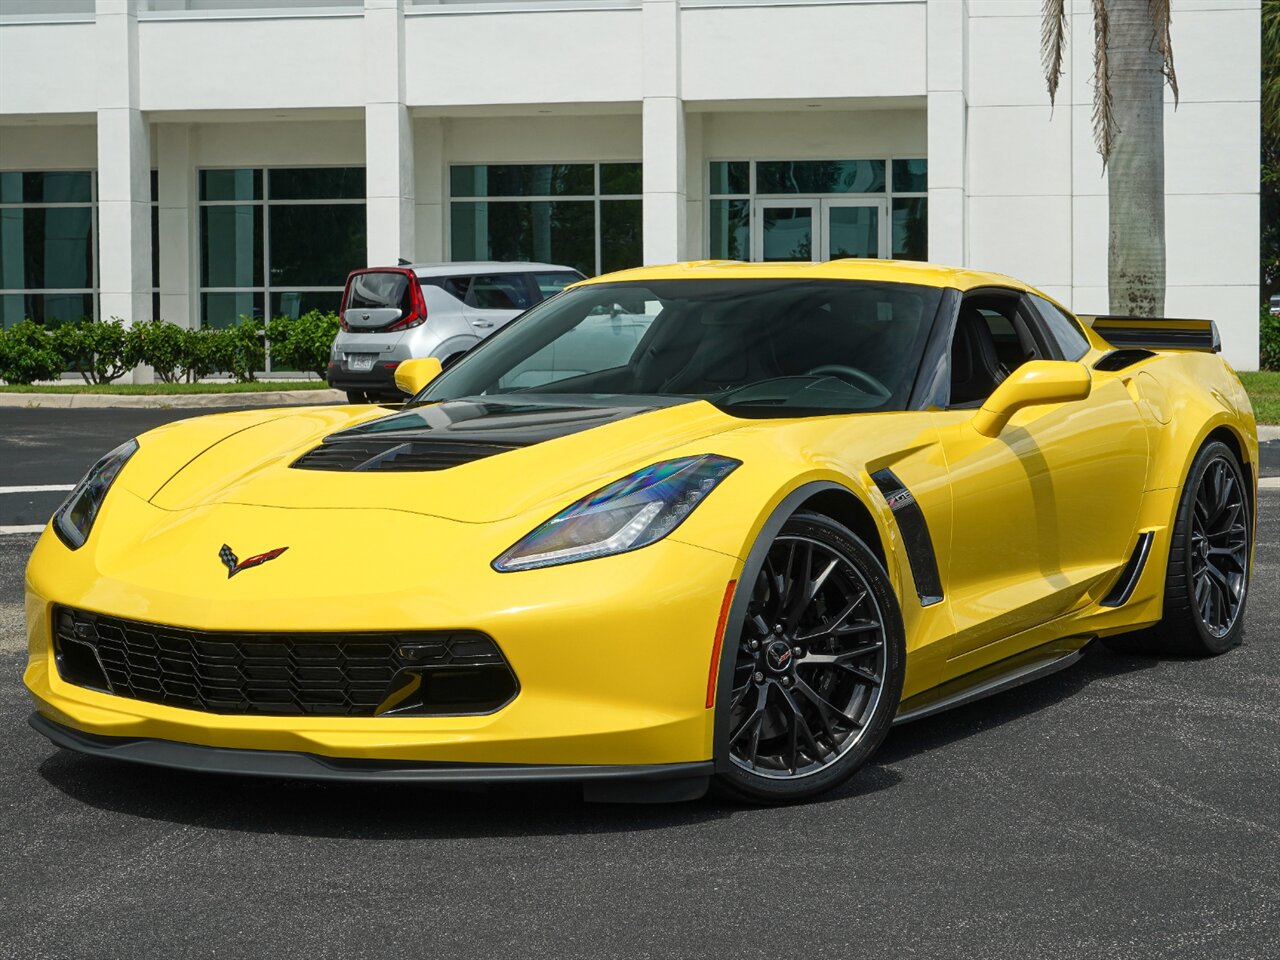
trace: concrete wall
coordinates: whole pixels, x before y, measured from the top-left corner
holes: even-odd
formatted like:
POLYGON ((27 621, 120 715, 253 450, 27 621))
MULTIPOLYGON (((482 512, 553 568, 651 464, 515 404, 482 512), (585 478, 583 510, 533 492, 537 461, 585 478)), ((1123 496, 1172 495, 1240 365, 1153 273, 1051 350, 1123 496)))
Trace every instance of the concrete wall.
MULTIPOLYGON (((1092 17, 1090 0, 1070 0, 1070 51, 1056 108, 1050 108, 1039 63, 1039 0, 376 0, 272 3, 266 12, 216 0, 135 3, 131 0, 75 0, 67 5, 19 3, 0 9, 0 170, 94 168, 118 187, 117 202, 138 202, 128 191, 149 163, 162 171, 162 283, 167 310, 193 300, 194 172, 204 166, 366 163, 369 173, 370 258, 401 249, 427 260, 445 256, 448 163, 641 160, 645 163, 645 256, 650 261, 702 256, 706 247, 706 163, 713 159, 928 156, 931 257, 1018 275, 1083 313, 1107 310, 1107 180, 1092 143, 1092 17)), ((1257 365, 1259 0, 1174 0, 1173 42, 1183 98, 1166 115, 1167 312, 1218 318, 1230 360, 1245 368, 1257 365)), ((102 219, 102 246, 121 243, 102 219)), ((114 281, 126 295, 132 264, 114 281)))

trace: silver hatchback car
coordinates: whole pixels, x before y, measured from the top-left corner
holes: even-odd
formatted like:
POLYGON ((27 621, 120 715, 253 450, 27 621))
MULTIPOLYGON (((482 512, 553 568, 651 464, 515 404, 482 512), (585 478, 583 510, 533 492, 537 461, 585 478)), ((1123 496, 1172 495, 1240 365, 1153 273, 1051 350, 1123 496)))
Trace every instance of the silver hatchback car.
POLYGON ((352 271, 347 280, 340 309, 341 329, 333 345, 326 376, 331 387, 345 391, 351 402, 403 398, 394 383, 395 369, 402 360, 433 356, 446 364, 529 308, 584 277, 571 267, 536 263, 454 262, 431 264, 405 264, 352 271))

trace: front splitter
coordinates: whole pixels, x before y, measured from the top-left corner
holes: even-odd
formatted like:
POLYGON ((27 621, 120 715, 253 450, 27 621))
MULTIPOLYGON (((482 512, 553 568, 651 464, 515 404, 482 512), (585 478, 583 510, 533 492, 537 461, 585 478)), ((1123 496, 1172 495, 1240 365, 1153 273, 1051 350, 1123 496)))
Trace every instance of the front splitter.
POLYGON ((510 783, 562 782, 581 783, 586 800, 600 802, 670 802, 697 799, 706 793, 714 766, 711 761, 642 765, 546 765, 437 763, 334 758, 301 752, 224 748, 157 739, 112 737, 81 732, 32 712, 29 725, 59 747, 90 755, 152 766, 198 772, 306 780, 487 785, 510 783))

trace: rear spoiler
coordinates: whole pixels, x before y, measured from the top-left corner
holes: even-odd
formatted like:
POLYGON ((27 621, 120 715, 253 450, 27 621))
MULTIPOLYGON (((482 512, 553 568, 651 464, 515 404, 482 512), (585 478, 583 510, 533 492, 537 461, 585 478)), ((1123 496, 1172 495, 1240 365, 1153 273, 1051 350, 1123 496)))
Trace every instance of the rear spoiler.
POLYGON ((1216 323, 1206 319, 1181 319, 1115 316, 1085 316, 1079 317, 1104 339, 1117 348, 1143 348, 1153 350, 1184 350, 1221 353, 1221 339, 1216 323))

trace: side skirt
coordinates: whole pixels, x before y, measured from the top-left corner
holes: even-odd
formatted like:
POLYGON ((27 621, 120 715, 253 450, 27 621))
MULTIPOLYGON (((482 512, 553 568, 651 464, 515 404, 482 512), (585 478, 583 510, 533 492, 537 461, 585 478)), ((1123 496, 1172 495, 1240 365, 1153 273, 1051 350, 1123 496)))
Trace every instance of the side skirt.
POLYGON ((895 726, 923 718, 970 703, 1055 673, 1072 665, 1080 659, 1093 637, 1086 636, 1057 640, 982 668, 919 694, 903 702, 893 722, 895 726))

